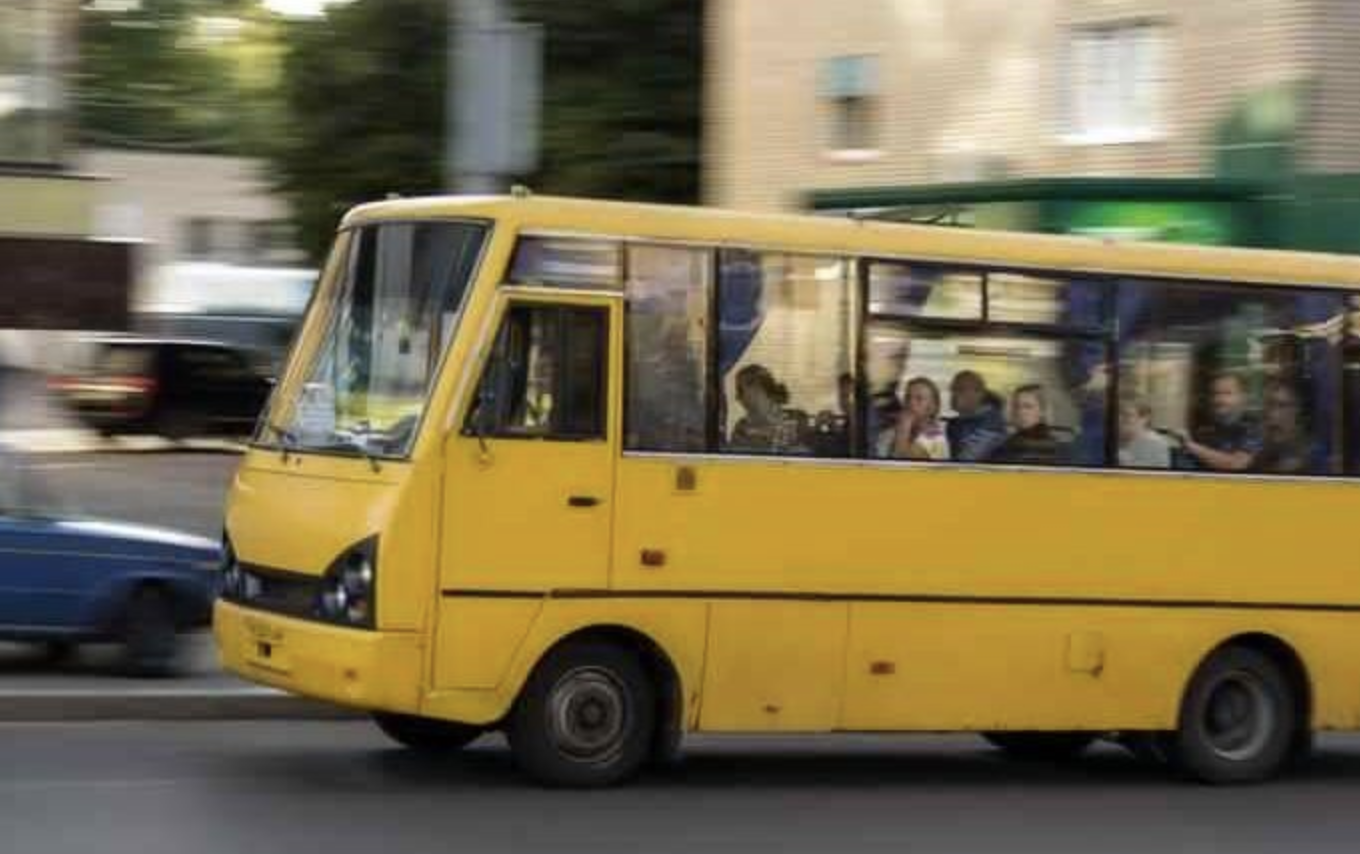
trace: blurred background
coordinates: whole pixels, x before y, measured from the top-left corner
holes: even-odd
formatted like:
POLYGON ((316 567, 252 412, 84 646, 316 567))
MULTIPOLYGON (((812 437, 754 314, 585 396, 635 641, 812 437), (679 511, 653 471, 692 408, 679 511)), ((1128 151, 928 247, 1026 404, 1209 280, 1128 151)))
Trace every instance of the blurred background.
POLYGON ((250 367, 272 372, 303 309, 332 229, 347 206, 393 194, 501 190, 521 181, 542 192, 827 213, 878 211, 950 224, 1130 238, 1351 252, 1360 247, 1360 69, 1350 59, 1360 45, 1360 5, 1344 0, 1036 0, 1021 5, 1000 0, 707 0, 0 0, 0 325, 0 351, 10 403, 0 406, 0 429, 40 428, 48 410, 11 401, 40 372, 74 374, 94 358, 82 332, 126 332, 213 340, 243 349, 250 367))
POLYGON ((307 301, 335 225, 349 206, 394 195, 503 191, 520 182, 539 192, 844 216, 849 212, 978 227, 1191 243, 1352 252, 1360 249, 1360 2, 1344 0, 444 0, 0 0, 0 443, 44 456, 58 489, 92 512, 216 536, 232 457, 172 458, 208 436, 219 451, 249 432, 307 301))

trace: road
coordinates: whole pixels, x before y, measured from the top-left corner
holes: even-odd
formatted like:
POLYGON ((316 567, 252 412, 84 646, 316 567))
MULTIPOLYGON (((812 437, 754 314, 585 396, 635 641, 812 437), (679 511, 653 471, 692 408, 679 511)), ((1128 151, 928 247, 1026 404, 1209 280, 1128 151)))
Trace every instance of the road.
POLYGON ((39 455, 32 462, 48 486, 61 500, 90 515, 169 527, 214 538, 220 537, 224 496, 240 458, 234 453, 194 450, 173 452, 130 452, 39 455))
POLYGON ((695 852, 1008 852, 1102 852, 1354 852, 1360 833, 1360 813, 1353 808, 1360 781, 1360 737, 1327 739, 1317 765, 1304 775, 1265 787, 1215 789, 1170 782, 1111 748, 1067 769, 1011 764, 969 737, 695 740, 684 765, 625 789, 590 793, 547 791, 527 786, 514 771, 503 745, 493 740, 452 761, 427 760, 391 746, 365 722, 150 723, 1 725, 0 850, 22 854, 154 854, 323 851, 327 854, 457 852, 688 854, 695 852))

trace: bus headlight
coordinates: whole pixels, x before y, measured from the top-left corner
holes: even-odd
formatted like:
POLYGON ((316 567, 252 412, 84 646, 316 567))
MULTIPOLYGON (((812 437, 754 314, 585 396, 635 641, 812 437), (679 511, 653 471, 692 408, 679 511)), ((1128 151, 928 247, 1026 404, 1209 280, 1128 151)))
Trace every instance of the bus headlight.
POLYGON ((329 568, 323 578, 316 604, 317 616, 326 621, 354 627, 372 628, 375 624, 376 539, 369 539, 351 548, 329 568))
POLYGON ((244 574, 236 557, 230 541, 226 540, 223 545, 219 584, 219 594, 223 599, 240 601, 244 596, 245 581, 244 574))

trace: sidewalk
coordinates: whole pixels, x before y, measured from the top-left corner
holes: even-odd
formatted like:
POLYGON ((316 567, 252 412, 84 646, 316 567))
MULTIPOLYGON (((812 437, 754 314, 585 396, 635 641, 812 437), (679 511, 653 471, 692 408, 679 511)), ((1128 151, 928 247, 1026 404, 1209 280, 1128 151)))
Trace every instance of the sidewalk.
POLYGON ((322 719, 353 717, 355 711, 311 701, 243 681, 221 672, 217 665, 210 635, 202 633, 190 637, 183 676, 160 679, 140 679, 119 675, 117 647, 102 645, 80 648, 69 661, 47 662, 39 649, 21 644, 0 643, 0 721, 147 720, 291 718, 322 719))

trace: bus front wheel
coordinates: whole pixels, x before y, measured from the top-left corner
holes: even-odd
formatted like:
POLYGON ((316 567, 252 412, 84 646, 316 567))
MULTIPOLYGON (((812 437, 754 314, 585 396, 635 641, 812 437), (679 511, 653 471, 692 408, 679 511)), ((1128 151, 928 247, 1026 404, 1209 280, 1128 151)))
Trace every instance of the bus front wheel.
POLYGON ((508 720, 507 734, 516 763, 533 778, 545 785, 580 788, 602 787, 620 783, 635 775, 650 756, 656 728, 656 689, 640 660, 632 651, 606 642, 584 641, 568 643, 548 654, 530 676, 508 720))
POLYGON ((469 744, 483 733, 481 728, 463 724, 410 715, 378 712, 373 714, 373 719, 381 731, 394 741, 410 749, 429 754, 444 754, 456 752, 469 744))
POLYGON ((1177 727, 1170 740, 1170 757, 1176 769, 1192 779, 1211 784, 1252 783, 1272 778, 1290 761, 1300 740, 1298 729, 1307 723, 1299 719, 1294 685, 1279 664, 1263 652, 1244 646, 1231 646, 1214 653, 1201 664, 1191 680, 1183 699, 1177 727))

